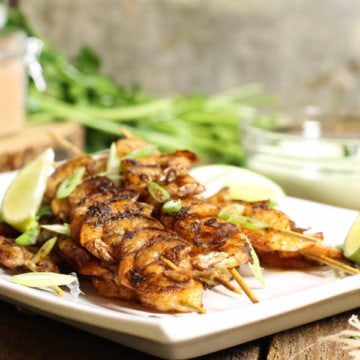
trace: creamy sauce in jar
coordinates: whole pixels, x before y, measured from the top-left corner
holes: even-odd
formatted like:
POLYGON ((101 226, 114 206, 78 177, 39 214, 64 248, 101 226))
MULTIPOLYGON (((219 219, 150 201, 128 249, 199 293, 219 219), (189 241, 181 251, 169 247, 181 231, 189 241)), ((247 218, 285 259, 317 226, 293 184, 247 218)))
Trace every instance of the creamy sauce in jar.
POLYGON ((25 92, 26 80, 24 62, 24 56, 26 45, 26 40, 25 35, 21 32, 8 33, 0 34, 0 137, 12 135, 22 130, 25 125, 25 92))

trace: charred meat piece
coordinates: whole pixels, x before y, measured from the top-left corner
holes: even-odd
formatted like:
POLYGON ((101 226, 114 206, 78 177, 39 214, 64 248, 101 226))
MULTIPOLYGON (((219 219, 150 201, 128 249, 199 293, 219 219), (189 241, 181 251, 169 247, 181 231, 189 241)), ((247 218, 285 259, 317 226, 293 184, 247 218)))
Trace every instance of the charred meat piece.
POLYGON ((55 170, 48 180, 43 203, 49 203, 53 198, 54 200, 59 185, 67 178, 74 173, 74 171, 82 167, 86 168, 83 177, 84 179, 95 175, 105 170, 105 162, 86 155, 76 157, 65 162, 60 164, 55 170))
POLYGON ((191 245, 178 237, 177 235, 163 229, 153 228, 148 227, 135 230, 126 234, 121 244, 122 259, 118 271, 118 280, 124 285, 135 290, 138 295, 140 302, 145 305, 160 311, 173 312, 185 312, 194 311, 194 308, 201 308, 202 304, 203 286, 201 282, 193 279, 192 274, 188 270, 190 263, 190 259, 191 245), (167 269, 167 265, 163 261, 164 258, 179 266, 179 270, 173 271, 167 269))
POLYGON ((179 150, 174 153, 168 154, 162 154, 158 156, 152 156, 139 159, 127 159, 122 161, 122 173, 124 186, 128 189, 132 189, 136 191, 140 194, 142 200, 152 203, 154 203, 154 199, 149 194, 147 190, 147 185, 151 182, 155 182, 161 185, 169 192, 172 197, 179 197, 194 196, 203 192, 205 188, 191 177, 188 173, 188 168, 194 163, 198 161, 197 157, 191 151, 179 150))
POLYGON ((7 238, 3 236, 0 236, 0 264, 5 267, 11 269, 21 269, 29 271, 29 266, 32 265, 33 269, 37 271, 44 271, 59 272, 59 268, 56 262, 52 257, 48 256, 42 257, 37 264, 33 264, 32 260, 34 253, 30 251, 27 247, 16 245, 13 238, 7 238))
MULTIPOLYGON (((120 260, 120 245, 124 234, 137 228, 148 226, 162 228, 160 222, 151 216, 152 206, 148 204, 122 198, 115 197, 103 202, 95 202, 90 205, 82 216, 82 222, 79 239, 81 245, 96 257, 104 261, 113 262, 120 260)), ((75 215, 71 221, 77 221, 75 215)))
POLYGON ((72 191, 70 195, 64 198, 58 198, 54 197, 51 201, 51 209, 54 215, 66 222, 69 221, 72 210, 83 202, 87 200, 91 199, 100 195, 104 198, 111 198, 117 193, 117 189, 114 184, 112 180, 107 177, 103 176, 94 176, 85 179, 72 191))
POLYGON ((237 225, 222 220, 216 217, 220 209, 213 204, 209 203, 191 201, 184 204, 180 211, 173 214, 169 214, 163 213, 161 219, 166 228, 170 229, 192 244, 191 257, 193 266, 197 269, 203 270, 216 267, 231 268, 239 266, 251 260, 250 251, 241 231, 237 225))
POLYGON ((138 298, 138 294, 133 290, 118 283, 114 274, 107 273, 100 276, 91 276, 92 283, 98 294, 110 298, 125 300, 131 302, 139 302, 138 298))

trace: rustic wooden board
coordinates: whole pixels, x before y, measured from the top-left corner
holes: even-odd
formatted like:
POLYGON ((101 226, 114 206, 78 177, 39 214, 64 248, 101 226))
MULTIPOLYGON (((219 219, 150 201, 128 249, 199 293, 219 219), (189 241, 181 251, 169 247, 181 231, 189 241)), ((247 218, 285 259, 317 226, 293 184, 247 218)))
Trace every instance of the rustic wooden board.
POLYGON ((70 151, 51 137, 49 133, 53 133, 58 136, 67 140, 80 149, 84 148, 84 131, 83 127, 75 123, 69 122, 59 122, 55 123, 33 125, 29 124, 20 132, 14 135, 0 138, 0 172, 10 171, 19 168, 29 161, 42 151, 49 147, 55 148, 56 160, 62 160, 73 155, 70 151))
POLYGON ((359 315, 360 307, 358 309, 318 321, 286 331, 274 335, 271 340, 267 357, 267 360, 298 360, 302 359, 313 360, 327 360, 331 359, 344 360, 348 360, 349 356, 348 352, 344 351, 341 344, 331 341, 320 341, 324 336, 335 334, 343 330, 348 330, 352 327, 347 323, 352 314, 359 315))

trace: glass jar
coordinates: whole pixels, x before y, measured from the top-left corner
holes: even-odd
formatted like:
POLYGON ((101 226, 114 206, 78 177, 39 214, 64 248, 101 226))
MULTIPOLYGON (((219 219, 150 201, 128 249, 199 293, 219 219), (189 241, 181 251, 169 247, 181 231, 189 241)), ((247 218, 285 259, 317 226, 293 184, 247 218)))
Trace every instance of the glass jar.
POLYGON ((14 31, 12 32, 0 32, 0 137, 9 136, 19 132, 25 127, 25 111, 26 79, 26 74, 24 60, 27 45, 26 36, 22 31, 14 31))

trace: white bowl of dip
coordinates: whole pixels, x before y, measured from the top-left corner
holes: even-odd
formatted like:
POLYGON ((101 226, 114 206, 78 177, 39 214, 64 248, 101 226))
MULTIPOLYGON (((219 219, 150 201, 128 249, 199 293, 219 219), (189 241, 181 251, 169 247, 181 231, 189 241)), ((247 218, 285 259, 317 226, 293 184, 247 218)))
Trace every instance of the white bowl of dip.
POLYGON ((241 120, 241 135, 242 143, 246 156, 246 166, 250 169, 269 177, 280 185, 288 195, 296 197, 353 209, 360 210, 360 114, 343 113, 333 114, 323 112, 315 107, 308 107, 301 111, 271 111, 259 113, 250 119, 241 120))

